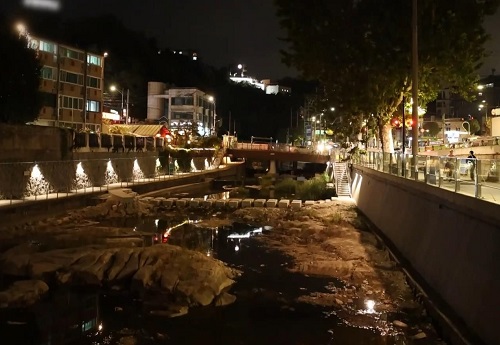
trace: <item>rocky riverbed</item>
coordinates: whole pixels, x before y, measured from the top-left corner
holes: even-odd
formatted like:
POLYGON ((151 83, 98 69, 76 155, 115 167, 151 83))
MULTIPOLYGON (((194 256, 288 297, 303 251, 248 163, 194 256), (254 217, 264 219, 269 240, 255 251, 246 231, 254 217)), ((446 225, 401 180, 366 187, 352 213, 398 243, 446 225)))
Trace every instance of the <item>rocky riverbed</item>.
MULTIPOLYGON (((421 344, 442 344, 422 306, 417 303, 401 269, 370 230, 368 225, 350 200, 336 200, 295 210, 272 208, 248 208, 224 213, 212 211, 195 223, 197 227, 222 229, 235 222, 274 229, 263 236, 251 237, 267 252, 276 253, 256 266, 229 265, 206 254, 167 244, 145 246, 144 236, 151 236, 134 227, 120 227, 109 224, 110 220, 161 218, 189 211, 166 208, 162 199, 140 199, 137 195, 125 200, 106 195, 98 205, 76 210, 62 216, 2 229, 0 236, 1 250, 0 269, 5 278, 3 289, 0 293, 0 308, 6 309, 30 306, 60 287, 93 287, 110 290, 133 291, 138 295, 151 316, 168 317, 186 314, 190 308, 205 306, 222 306, 234 303, 236 299, 248 300, 252 306, 279 303, 278 310, 294 318, 306 312, 297 309, 310 308, 321 311, 326 319, 334 317, 347 329, 365 329, 392 340, 383 340, 384 344, 399 344, 415 342, 421 344), (258 280, 265 275, 265 265, 270 268, 266 279, 271 280, 282 270, 292 274, 297 284, 292 294, 283 292, 291 287, 281 287, 279 291, 259 286, 258 280), (245 277, 249 280, 245 284, 254 288, 232 291, 232 285, 245 277)), ((132 332, 123 341, 136 341, 137 336, 132 332)), ((306 325, 308 318, 317 323, 311 316, 301 322, 306 325)), ((200 329, 207 324, 206 320, 199 324, 200 329)), ((178 332, 181 327, 174 327, 171 332, 178 332)), ((170 343, 167 335, 162 343, 170 343)), ((330 342, 335 338, 331 330, 330 342)), ((365 342, 376 345, 383 342, 365 342)), ((246 344, 243 340, 236 343, 246 344)))

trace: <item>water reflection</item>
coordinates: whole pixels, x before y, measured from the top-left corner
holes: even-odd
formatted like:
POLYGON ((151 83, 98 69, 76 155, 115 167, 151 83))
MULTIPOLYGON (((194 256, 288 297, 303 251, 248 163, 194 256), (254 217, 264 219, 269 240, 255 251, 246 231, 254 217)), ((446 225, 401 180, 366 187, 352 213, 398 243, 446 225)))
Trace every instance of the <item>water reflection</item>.
POLYGON ((74 343, 85 337, 95 335, 102 330, 102 326, 99 314, 99 300, 98 293, 62 291, 52 292, 49 298, 29 308, 19 309, 0 309, 0 333, 2 337, 2 343, 7 344, 60 345, 74 343))
POLYGON ((203 216, 192 214, 183 218, 178 216, 166 218, 141 220, 143 221, 134 228, 143 234, 144 245, 150 245, 166 243, 201 252, 209 256, 217 257, 221 251, 227 251, 231 250, 237 253, 242 247, 242 242, 271 229, 270 227, 254 226, 242 223, 235 223, 230 226, 210 227, 205 227, 201 226, 203 216))

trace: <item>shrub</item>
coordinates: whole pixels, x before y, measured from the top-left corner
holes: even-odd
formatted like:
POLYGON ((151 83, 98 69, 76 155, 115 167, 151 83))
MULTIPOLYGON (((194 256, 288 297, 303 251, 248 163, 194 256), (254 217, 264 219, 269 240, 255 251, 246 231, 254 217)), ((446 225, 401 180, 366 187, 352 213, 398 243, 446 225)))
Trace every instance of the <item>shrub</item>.
POLYGON ((181 172, 190 172, 191 170, 191 156, 187 150, 179 150, 177 153, 177 163, 181 172))
POLYGON ((275 189, 276 194, 282 197, 287 197, 296 194, 297 185, 298 185, 297 181, 292 179, 284 179, 276 184, 275 189))
POLYGON ((298 184, 297 193, 301 200, 317 200, 323 198, 326 193, 326 180, 322 177, 316 177, 306 181, 302 184, 298 184))
POLYGON ((233 189, 229 192, 230 197, 247 197, 249 194, 249 190, 243 187, 238 187, 233 189))

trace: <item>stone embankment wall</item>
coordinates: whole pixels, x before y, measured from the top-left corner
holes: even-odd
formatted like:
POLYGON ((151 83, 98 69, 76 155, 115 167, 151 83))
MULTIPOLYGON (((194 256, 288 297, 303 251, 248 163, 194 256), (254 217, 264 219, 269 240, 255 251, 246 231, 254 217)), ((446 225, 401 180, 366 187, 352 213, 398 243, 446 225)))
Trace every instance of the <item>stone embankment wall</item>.
POLYGON ((16 125, 12 125, 0 124, 0 162, 21 162, 44 161, 57 161, 71 158, 71 150, 73 139, 71 130, 56 127, 16 125))
POLYGON ((464 343, 458 334, 469 328, 471 333, 487 344, 500 344, 500 334, 497 329, 500 319, 498 290, 500 291, 500 209, 498 205, 413 181, 392 176, 361 167, 355 167, 353 171, 353 195, 358 207, 373 223, 419 277, 423 284, 429 288, 430 293, 436 293, 446 307, 450 307, 459 322, 463 320, 464 325, 458 325, 459 332, 455 333, 452 343, 457 344, 464 343))

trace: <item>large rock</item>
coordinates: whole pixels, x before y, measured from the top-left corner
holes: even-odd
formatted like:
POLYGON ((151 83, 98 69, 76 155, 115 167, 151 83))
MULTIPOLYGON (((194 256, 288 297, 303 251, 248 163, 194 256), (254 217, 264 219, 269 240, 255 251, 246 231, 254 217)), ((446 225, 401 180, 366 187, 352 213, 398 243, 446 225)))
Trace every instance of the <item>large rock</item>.
POLYGON ((133 288, 154 288, 180 299, 191 305, 207 305, 234 283, 233 279, 237 272, 220 261, 198 252, 192 251, 169 245, 156 245, 151 247, 141 248, 115 248, 87 247, 56 250, 29 254, 26 249, 22 250, 18 249, 2 255, 2 272, 7 272, 34 277, 39 277, 47 281, 56 281, 62 284, 97 285, 104 284, 131 284, 133 288))
POLYGON ((41 296, 48 292, 49 288, 45 282, 38 280, 21 280, 13 283, 7 290, 0 292, 0 307, 25 307, 31 305, 35 303, 39 300, 41 296))

